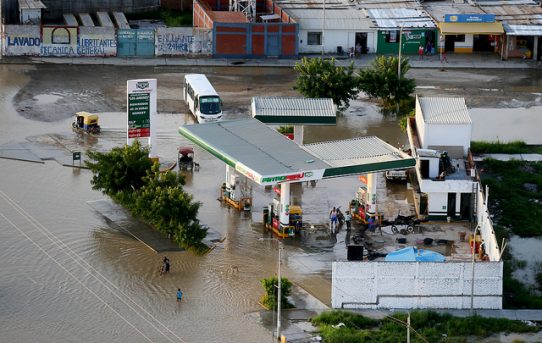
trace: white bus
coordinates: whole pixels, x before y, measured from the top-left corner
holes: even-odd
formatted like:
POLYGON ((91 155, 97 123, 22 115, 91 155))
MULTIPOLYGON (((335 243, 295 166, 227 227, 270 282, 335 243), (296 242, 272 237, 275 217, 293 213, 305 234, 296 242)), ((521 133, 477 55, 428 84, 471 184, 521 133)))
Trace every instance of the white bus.
POLYGON ((204 74, 188 74, 185 75, 183 87, 184 98, 190 110, 196 118, 199 123, 213 122, 222 120, 222 101, 204 74))

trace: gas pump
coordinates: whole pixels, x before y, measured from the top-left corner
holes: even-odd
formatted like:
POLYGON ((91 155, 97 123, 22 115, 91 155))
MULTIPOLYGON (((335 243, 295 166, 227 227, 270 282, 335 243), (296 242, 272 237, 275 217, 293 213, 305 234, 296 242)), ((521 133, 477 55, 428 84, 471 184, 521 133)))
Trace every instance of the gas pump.
POLYGON ((269 204, 267 208, 264 208, 264 219, 265 227, 273 231, 278 236, 282 238, 293 237, 302 230, 302 210, 300 206, 292 205, 289 204, 290 200, 290 187, 289 183, 280 183, 280 200, 275 198, 271 204, 269 204))
POLYGON ((239 210, 250 211, 252 204, 252 188, 248 184, 247 180, 235 172, 232 168, 227 165, 226 168, 226 182, 224 182, 220 189, 220 199, 227 204, 239 210))
POLYGON ((349 208, 353 219, 356 219, 365 224, 376 221, 379 217, 377 210, 376 180, 377 174, 375 173, 369 173, 367 176, 363 175, 359 178, 362 184, 357 190, 355 198, 351 200, 349 208), (374 221, 370 219, 374 219, 374 221))

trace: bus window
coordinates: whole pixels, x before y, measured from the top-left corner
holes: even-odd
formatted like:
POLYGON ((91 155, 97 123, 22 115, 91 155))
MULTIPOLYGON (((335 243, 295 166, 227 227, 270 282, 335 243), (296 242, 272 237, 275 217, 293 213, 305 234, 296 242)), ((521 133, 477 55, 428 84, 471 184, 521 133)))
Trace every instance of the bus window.
POLYGON ((200 105, 200 112, 203 114, 217 114, 221 112, 221 107, 220 98, 215 96, 210 96, 208 97, 200 97, 199 101, 200 105))

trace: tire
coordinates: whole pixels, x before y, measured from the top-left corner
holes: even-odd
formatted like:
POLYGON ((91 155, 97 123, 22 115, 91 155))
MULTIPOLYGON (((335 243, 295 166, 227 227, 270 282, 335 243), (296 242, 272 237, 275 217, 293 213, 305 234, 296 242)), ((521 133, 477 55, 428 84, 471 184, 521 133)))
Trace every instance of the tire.
POLYGON ((412 225, 408 225, 407 228, 407 232, 409 233, 413 233, 414 231, 414 227, 412 225))
POLYGON ((392 224, 391 229, 394 234, 397 234, 399 232, 397 226, 393 225, 392 224))

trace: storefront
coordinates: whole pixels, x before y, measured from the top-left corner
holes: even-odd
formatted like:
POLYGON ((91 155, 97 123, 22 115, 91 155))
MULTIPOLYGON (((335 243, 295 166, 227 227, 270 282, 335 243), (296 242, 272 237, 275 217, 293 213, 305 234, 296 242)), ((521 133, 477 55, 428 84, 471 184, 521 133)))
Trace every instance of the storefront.
POLYGON ((441 35, 440 39, 442 43, 441 46, 445 51, 459 53, 486 52, 499 52, 502 44, 502 37, 504 30, 501 23, 495 21, 495 16, 487 14, 446 14, 444 22, 439 23, 441 35))
MULTIPOLYGON (((438 50, 438 33, 436 29, 425 30, 419 29, 403 29, 402 32, 401 42, 402 46, 402 53, 407 54, 417 54, 420 46, 424 46, 424 51, 429 54, 435 54, 438 50)), ((377 52, 380 54, 397 54, 399 51, 400 29, 395 29, 391 30, 382 30, 378 32, 377 52)))
POLYGON ((537 61, 542 59, 542 25, 511 25, 503 24, 506 33, 505 48, 503 52, 503 56, 505 59, 512 58, 516 58, 531 59, 537 61))

